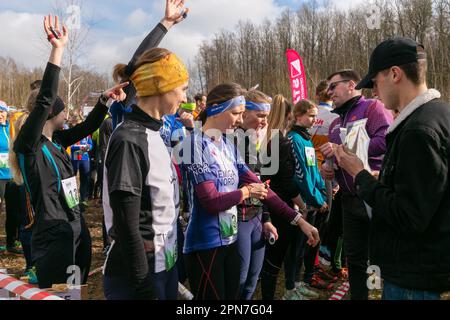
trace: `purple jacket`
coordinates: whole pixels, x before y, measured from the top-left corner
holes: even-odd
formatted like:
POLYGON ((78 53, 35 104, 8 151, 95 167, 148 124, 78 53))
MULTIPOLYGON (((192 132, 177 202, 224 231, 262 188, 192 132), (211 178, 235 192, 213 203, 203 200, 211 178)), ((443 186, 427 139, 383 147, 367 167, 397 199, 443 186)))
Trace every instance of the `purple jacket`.
MULTIPOLYGON (((348 123, 367 118, 368 119, 366 129, 368 134, 371 139, 368 152, 369 158, 369 164, 372 170, 380 170, 383 158, 386 151, 386 142, 385 138, 387 129, 393 121, 393 117, 390 111, 385 108, 381 101, 366 98, 362 96, 350 101, 334 111, 341 116, 334 120, 330 126, 329 133, 329 141, 336 144, 342 144, 340 137, 340 128, 346 128, 348 123)), ((335 172, 337 181, 342 191, 354 193, 354 182, 352 177, 344 170, 339 167, 335 172)))

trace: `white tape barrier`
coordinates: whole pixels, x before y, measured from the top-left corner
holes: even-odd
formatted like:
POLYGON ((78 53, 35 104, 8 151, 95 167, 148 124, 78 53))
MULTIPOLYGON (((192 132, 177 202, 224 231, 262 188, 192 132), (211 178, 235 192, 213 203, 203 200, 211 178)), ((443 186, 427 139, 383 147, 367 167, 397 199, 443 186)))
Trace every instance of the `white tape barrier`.
POLYGON ((30 300, 64 300, 64 299, 32 286, 8 275, 0 273, 0 289, 2 288, 7 291, 11 292, 24 298, 30 300))
POLYGON ((348 292, 350 288, 349 282, 345 282, 342 286, 340 286, 337 290, 329 299, 330 300, 342 300, 343 298, 348 292))

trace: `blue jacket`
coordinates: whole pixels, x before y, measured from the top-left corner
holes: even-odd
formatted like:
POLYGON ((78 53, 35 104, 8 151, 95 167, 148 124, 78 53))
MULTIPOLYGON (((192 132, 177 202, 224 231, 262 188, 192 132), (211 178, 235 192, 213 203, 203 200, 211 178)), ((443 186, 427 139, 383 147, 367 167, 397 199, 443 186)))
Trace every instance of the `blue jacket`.
POLYGON ((12 178, 9 167, 9 153, 10 131, 10 125, 8 120, 5 125, 0 125, 0 180, 9 180, 12 178))
POLYGON ((89 156, 89 152, 87 152, 93 148, 93 143, 91 138, 90 136, 85 138, 84 138, 75 144, 71 146, 71 160, 86 161, 90 160, 89 156), (89 150, 84 152, 80 149, 84 146, 88 146, 89 150))
POLYGON ((310 134, 304 129, 298 126, 294 126, 291 132, 289 132, 288 137, 291 142, 292 147, 295 158, 295 175, 294 179, 300 191, 300 195, 307 205, 319 208, 323 206, 326 201, 326 189, 324 181, 319 172, 318 168, 318 164, 313 143, 312 143, 310 134))

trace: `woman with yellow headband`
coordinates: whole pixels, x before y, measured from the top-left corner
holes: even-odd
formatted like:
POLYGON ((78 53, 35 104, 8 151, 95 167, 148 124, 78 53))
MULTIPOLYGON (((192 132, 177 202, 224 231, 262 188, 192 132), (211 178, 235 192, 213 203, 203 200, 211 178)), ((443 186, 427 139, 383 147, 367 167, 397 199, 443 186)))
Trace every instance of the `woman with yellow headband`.
POLYGON ((299 226, 308 237, 310 245, 317 245, 319 238, 317 230, 305 221, 300 214, 291 208, 261 182, 240 157, 234 143, 234 135, 229 139, 224 136, 229 131, 233 131, 244 122, 242 117, 246 107, 245 92, 238 84, 223 84, 212 89, 207 98, 207 107, 201 116, 203 126, 201 130, 196 130, 183 142, 181 150, 182 167, 188 174, 190 187, 188 189, 193 206, 191 216, 187 230, 184 248, 185 260, 190 287, 196 299, 213 300, 231 299, 235 300, 240 298, 240 257, 237 243, 238 229, 237 205, 250 198, 262 201, 273 212, 282 216, 294 225, 299 226))
POLYGON ((113 241, 109 250, 104 271, 104 291, 106 298, 111 300, 140 299, 176 300, 178 291, 177 256, 177 223, 179 207, 179 187, 177 174, 168 151, 159 131, 163 123, 162 116, 175 113, 180 104, 185 103, 189 77, 186 68, 176 55, 165 49, 155 48, 144 52, 136 63, 136 69, 130 78, 137 92, 137 102, 130 113, 125 114, 124 121, 116 129, 111 136, 105 161, 103 202, 104 206, 106 227, 113 241))

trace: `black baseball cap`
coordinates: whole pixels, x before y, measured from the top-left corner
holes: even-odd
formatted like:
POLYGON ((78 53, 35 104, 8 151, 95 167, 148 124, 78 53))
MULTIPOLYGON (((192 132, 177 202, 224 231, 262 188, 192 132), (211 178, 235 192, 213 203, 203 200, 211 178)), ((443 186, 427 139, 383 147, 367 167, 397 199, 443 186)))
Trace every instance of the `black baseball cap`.
POLYGON ((409 38, 403 37, 394 37, 384 41, 377 46, 372 53, 369 64, 369 72, 356 87, 357 91, 364 88, 373 88, 373 84, 372 80, 379 72, 387 69, 393 66, 400 66, 406 64, 415 62, 420 59, 426 59, 426 55, 425 52, 418 52, 417 48, 420 47, 424 48, 423 45, 419 44, 415 41, 409 38))

